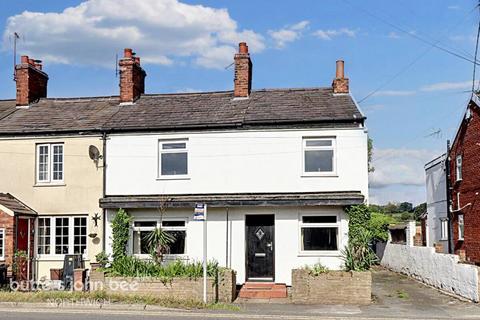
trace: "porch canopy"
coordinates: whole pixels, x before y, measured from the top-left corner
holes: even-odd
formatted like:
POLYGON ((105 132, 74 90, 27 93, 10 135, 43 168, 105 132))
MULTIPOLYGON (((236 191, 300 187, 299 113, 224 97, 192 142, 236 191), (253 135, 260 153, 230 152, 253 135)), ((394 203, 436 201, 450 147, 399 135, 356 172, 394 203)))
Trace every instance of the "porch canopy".
POLYGON ((134 208, 184 207, 194 207, 196 203, 205 203, 210 207, 259 206, 345 206, 363 204, 365 199, 360 191, 346 191, 342 192, 318 192, 296 193, 246 193, 224 194, 196 194, 162 195, 152 195, 138 196, 134 195, 116 196, 110 196, 100 199, 100 207, 105 209, 134 208))
POLYGON ((8 193, 0 193, 0 210, 11 216, 36 216, 37 212, 16 198, 12 195, 8 193))

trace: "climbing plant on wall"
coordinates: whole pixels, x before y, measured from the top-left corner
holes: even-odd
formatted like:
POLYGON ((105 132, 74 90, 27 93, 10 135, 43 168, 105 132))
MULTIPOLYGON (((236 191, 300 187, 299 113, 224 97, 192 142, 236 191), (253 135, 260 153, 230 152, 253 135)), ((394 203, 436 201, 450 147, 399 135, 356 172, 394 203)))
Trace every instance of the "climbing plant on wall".
POLYGON ((126 254, 126 249, 129 237, 130 224, 132 219, 130 215, 123 209, 119 209, 112 222, 112 239, 113 243, 112 247, 113 253, 113 259, 115 260, 125 256, 126 254))

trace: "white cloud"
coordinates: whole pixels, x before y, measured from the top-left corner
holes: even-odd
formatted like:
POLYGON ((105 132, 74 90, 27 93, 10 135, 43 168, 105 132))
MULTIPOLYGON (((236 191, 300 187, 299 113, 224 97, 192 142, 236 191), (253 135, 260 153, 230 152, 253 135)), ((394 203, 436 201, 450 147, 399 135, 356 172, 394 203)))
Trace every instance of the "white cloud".
POLYGON ((388 34, 388 38, 393 39, 397 39, 401 38, 397 33, 392 31, 393 32, 391 32, 388 34))
POLYGON ((305 20, 297 23, 293 25, 287 26, 281 29, 277 30, 269 30, 268 33, 275 43, 275 47, 281 49, 285 47, 289 43, 299 39, 302 35, 302 32, 309 26, 309 21, 305 20))
POLYGON ((20 14, 8 18, 3 37, 3 49, 7 50, 10 46, 8 38, 15 30, 27 39, 21 43, 20 52, 53 63, 76 64, 92 64, 111 67, 114 55, 125 47, 133 47, 145 63, 167 65, 173 63, 176 58, 191 58, 199 65, 210 68, 222 68, 233 60, 233 53, 238 42, 246 41, 252 52, 258 52, 264 49, 264 40, 261 35, 251 30, 240 30, 226 9, 218 9, 200 5, 192 5, 173 0, 144 0, 140 1, 122 0, 89 0, 58 13, 50 12, 43 13, 26 11, 20 14))
POLYGON ((460 9, 460 6, 456 5, 451 5, 447 7, 449 10, 456 10, 460 9))
POLYGON ((363 110, 368 113, 373 113, 373 112, 381 110, 385 108, 385 105, 383 104, 371 104, 373 105, 368 105, 362 106, 363 110))
MULTIPOLYGON (((462 82, 441 82, 428 85, 421 87, 420 90, 426 92, 438 91, 455 90, 470 89, 472 86, 472 81, 464 81, 462 82)), ((478 85, 478 81, 476 81, 476 86, 478 85)))
POLYGON ((352 38, 356 36, 356 31, 352 30, 348 28, 343 28, 339 29, 321 30, 317 30, 312 34, 322 40, 331 40, 336 37, 343 36, 351 37, 352 38))
POLYGON ((425 183, 424 164, 435 158, 439 153, 434 151, 422 149, 374 149, 373 164, 375 171, 370 174, 370 187, 374 189, 383 188, 395 185, 410 186, 423 186, 425 183))
POLYGON ((412 90, 383 90, 375 93, 374 96, 408 96, 415 95, 416 93, 416 91, 412 90))

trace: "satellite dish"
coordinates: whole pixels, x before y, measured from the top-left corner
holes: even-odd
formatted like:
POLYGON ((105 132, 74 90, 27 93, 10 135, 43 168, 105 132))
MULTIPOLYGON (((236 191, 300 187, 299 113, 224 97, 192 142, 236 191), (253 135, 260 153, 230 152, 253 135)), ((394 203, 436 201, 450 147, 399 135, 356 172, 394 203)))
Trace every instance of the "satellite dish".
POLYGON ((103 157, 102 156, 101 157, 100 152, 96 146, 92 145, 90 145, 89 148, 89 156, 91 160, 98 162, 99 159, 103 157))

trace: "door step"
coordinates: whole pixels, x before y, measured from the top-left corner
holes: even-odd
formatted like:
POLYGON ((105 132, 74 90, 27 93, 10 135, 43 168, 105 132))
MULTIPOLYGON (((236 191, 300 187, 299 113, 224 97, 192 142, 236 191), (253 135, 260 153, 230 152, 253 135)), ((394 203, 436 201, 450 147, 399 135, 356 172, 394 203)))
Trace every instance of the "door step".
POLYGON ((239 295, 240 298, 255 299, 260 299, 283 298, 287 298, 287 289, 285 284, 278 284, 270 282, 246 282, 240 290, 239 295))

